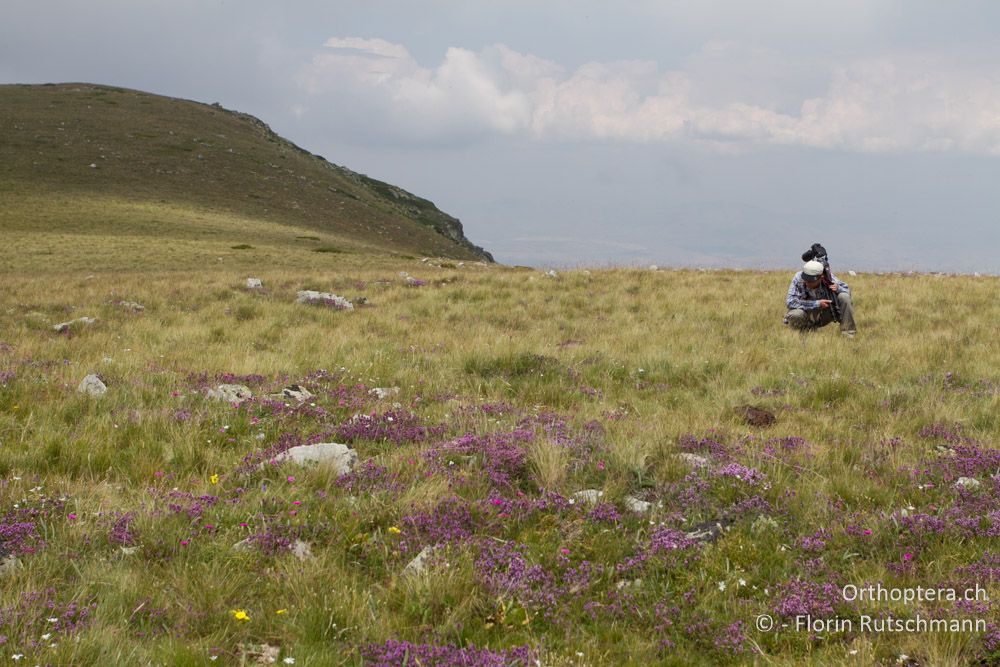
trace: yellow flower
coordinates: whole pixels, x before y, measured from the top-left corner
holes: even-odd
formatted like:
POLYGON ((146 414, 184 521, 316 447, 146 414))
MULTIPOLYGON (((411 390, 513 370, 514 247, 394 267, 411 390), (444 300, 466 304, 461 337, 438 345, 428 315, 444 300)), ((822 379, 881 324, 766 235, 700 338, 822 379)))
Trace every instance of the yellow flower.
POLYGON ((219 480, 219 475, 217 474, 213 474, 210 478, 211 485, 212 484, 218 484, 219 480))
POLYGON ((398 527, 394 526, 388 528, 388 532, 395 535, 401 533, 402 531, 398 527))
POLYGON ((231 614, 233 615, 234 619, 241 621, 249 621, 250 619, 248 615, 245 610, 239 609, 241 610, 231 610, 231 614))
POLYGON ((276 611, 276 614, 280 615, 285 614, 287 613, 287 609, 280 609, 276 611))

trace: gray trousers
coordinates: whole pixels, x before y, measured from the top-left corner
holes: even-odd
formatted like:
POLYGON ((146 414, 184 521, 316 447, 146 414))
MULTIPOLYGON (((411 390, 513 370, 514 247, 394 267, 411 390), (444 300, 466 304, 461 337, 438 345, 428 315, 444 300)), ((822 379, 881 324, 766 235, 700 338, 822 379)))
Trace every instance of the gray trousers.
MULTIPOLYGON (((797 309, 788 310, 784 322, 797 329, 806 330, 825 326, 834 320, 832 309, 828 308, 824 309, 819 308, 811 310, 797 309)), ((836 296, 841 315, 841 323, 840 327, 842 332, 854 333, 856 329, 851 299, 849 294, 844 292, 838 292, 836 296)))

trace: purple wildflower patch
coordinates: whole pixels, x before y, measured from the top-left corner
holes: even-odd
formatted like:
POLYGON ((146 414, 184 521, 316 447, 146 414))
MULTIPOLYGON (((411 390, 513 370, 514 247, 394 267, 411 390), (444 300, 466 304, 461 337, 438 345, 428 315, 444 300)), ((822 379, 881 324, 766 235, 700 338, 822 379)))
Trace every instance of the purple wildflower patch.
POLYGON ((400 523, 403 531, 403 536, 400 542, 400 549, 403 553, 416 552, 425 546, 434 546, 464 541, 471 537, 477 528, 477 521, 468 504, 455 496, 442 501, 430 511, 403 516, 400 523))
POLYGON ((799 580, 792 580, 779 585, 775 594, 774 612, 783 617, 790 617, 810 615, 817 617, 833 617, 835 605, 844 602, 841 590, 838 586, 830 582, 823 583, 799 580))
POLYGON ((398 667, 402 665, 419 665, 425 667, 527 667, 533 664, 535 653, 529 647, 523 646, 499 650, 491 650, 470 645, 464 648, 447 645, 417 644, 405 641, 390 640, 382 644, 371 644, 360 647, 360 653, 366 664, 375 667, 398 667))
POLYGON ((725 465, 714 472, 715 476, 720 477, 732 477, 740 480, 751 486, 763 486, 767 488, 766 475, 758 470, 734 462, 725 465))
POLYGON ((359 415, 337 427, 336 436, 343 441, 350 442, 357 440, 384 441, 399 445, 424 441, 430 438, 442 435, 447 429, 447 425, 423 426, 416 414, 402 411, 388 411, 380 414, 359 415))
POLYGON ((525 477, 527 469, 527 452, 522 445, 535 439, 534 432, 523 428, 509 432, 481 436, 473 434, 467 434, 440 444, 424 452, 423 456, 431 466, 440 471, 445 470, 452 475, 458 459, 469 457, 475 458, 493 488, 509 488, 525 477))
POLYGON ((480 544, 480 550, 475 562, 475 569, 478 579, 492 595, 515 598, 524 607, 543 612, 548 618, 558 614, 558 602, 560 591, 553 576, 541 565, 529 563, 525 554, 526 546, 506 542, 502 543, 484 539, 480 544))

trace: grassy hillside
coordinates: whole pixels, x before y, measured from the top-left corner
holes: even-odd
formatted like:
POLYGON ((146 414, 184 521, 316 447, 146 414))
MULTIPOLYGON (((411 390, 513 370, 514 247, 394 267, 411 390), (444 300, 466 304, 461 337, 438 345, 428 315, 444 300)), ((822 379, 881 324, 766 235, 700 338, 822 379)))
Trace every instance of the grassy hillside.
POLYGON ((224 261, 186 274, 126 270, 117 275, 6 274, 0 324, 0 544, 14 566, 0 575, 0 642, 4 656, 24 655, 25 664, 253 664, 266 655, 298 665, 367 664, 719 665, 995 665, 1000 657, 997 602, 1000 598, 1000 375, 995 278, 861 275, 851 279, 860 330, 852 341, 828 329, 803 338, 780 325, 788 274, 618 270, 566 272, 557 276, 476 263, 439 268, 417 261, 347 255, 337 267, 258 268, 264 290, 246 290, 244 268, 224 261), (359 458, 352 474, 268 462, 292 445, 330 441, 351 444, 359 458), (848 600, 843 591, 879 585, 887 589, 983 589, 979 600, 848 600), (864 631, 859 624, 863 616, 983 621, 975 631, 864 631), (300 288, 328 290, 369 303, 352 311, 292 303, 300 288), (208 399, 206 390, 233 380, 251 388, 255 398, 237 407, 208 399), (796 628, 797 618, 850 619, 853 629, 796 628), (76 392, 89 373, 99 373, 109 392, 97 399, 76 392), (267 398, 295 382, 315 394, 303 403, 267 398), (425 574, 406 575, 403 568, 426 547, 435 546, 425 574), (754 427, 744 419, 748 405, 773 414, 774 424, 754 427), (83 315, 98 319, 57 334, 51 326, 83 315))
POLYGON ((465 239, 459 222, 417 196, 325 161, 282 139, 256 118, 209 105, 128 90, 84 84, 0 86, 0 190, 5 204, 0 212, 0 240, 17 252, 0 260, 0 270, 24 266, 25 252, 37 262, 64 246, 87 244, 95 237, 117 237, 116 252, 132 258, 134 265, 189 268, 159 259, 177 246, 195 244, 205 255, 173 252, 198 264, 243 244, 257 263, 284 260, 298 264, 313 251, 427 255, 464 259, 491 259, 488 254, 465 239))

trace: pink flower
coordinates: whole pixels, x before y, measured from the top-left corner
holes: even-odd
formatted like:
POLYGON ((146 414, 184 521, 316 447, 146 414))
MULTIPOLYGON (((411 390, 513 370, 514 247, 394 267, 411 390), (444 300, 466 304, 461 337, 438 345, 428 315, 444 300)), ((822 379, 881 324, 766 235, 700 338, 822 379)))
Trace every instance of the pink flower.
POLYGON ((180 392, 181 391, 173 390, 170 395, 173 397, 177 397, 181 395, 180 392))
POLYGON ((604 461, 599 461, 596 466, 599 471, 601 471, 605 470, 605 465, 604 461))
POLYGON ((499 506, 503 505, 503 499, 499 498, 494 498, 490 501, 494 506, 499 506))
POLYGON ((294 483, 295 481, 295 477, 290 475, 286 478, 288 483, 294 483))
POLYGON ((903 554, 903 560, 908 562, 912 560, 913 558, 913 554, 909 552, 907 552, 903 554))
POLYGON ((296 510, 292 510, 288 512, 290 516, 295 516, 297 515, 297 511, 296 510))
POLYGON ((870 529, 866 529, 862 532, 865 536, 869 536, 872 535, 872 531, 870 529))
POLYGON ((158 478, 160 478, 164 477, 165 472, 159 470, 154 472, 154 476, 158 478))
POLYGON ((190 540, 184 539, 180 541, 180 546, 184 547, 188 546, 190 540))
POLYGON ((568 556, 570 552, 570 550, 569 549, 564 547, 560 549, 560 553, 564 556, 568 556))
POLYGON ((75 521, 77 519, 77 515, 74 513, 69 513, 67 516, 68 520, 73 521, 75 521))
POLYGON ((302 504, 302 502, 298 500, 294 500, 296 501, 292 501, 292 504, 296 506, 298 506, 302 504))

